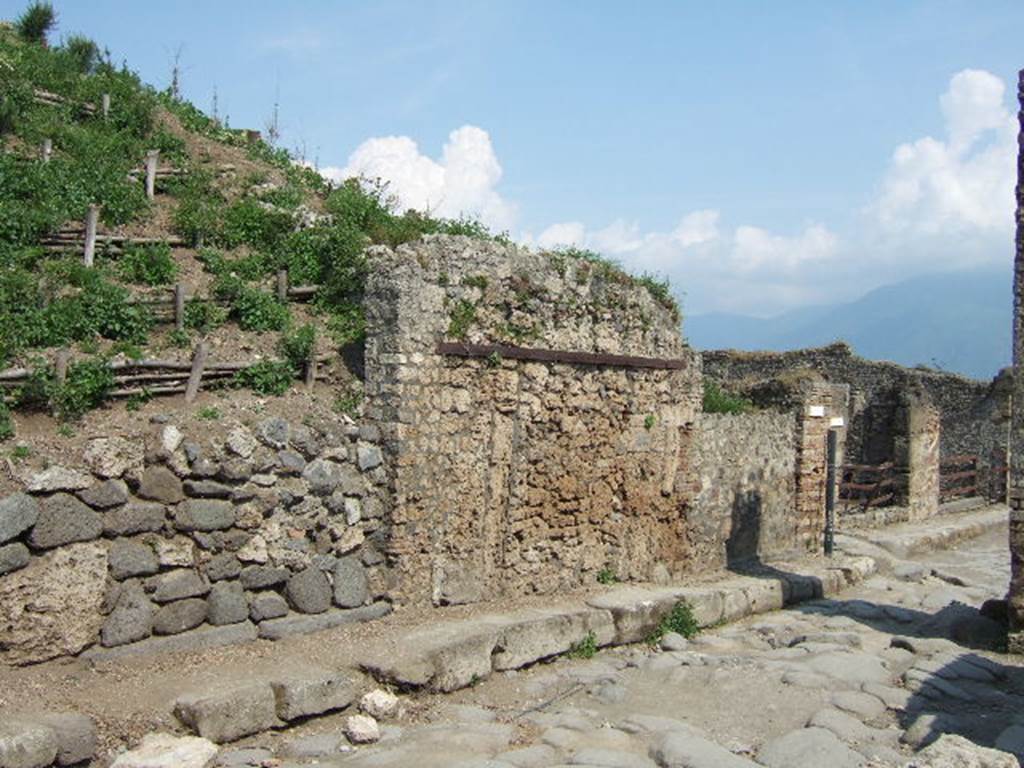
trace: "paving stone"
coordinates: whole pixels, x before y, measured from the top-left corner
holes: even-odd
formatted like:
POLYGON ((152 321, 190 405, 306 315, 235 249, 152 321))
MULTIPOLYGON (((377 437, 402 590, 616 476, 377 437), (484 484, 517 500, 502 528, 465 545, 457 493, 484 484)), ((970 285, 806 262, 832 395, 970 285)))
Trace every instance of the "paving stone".
POLYGON ((232 750, 221 750, 214 763, 215 768, 259 768, 273 760, 273 754, 270 750, 261 748, 244 748, 232 750))
POLYGON ((216 555, 205 565, 204 570, 205 575, 212 581, 218 581, 237 578, 241 574, 242 567, 238 557, 233 553, 227 552, 216 555))
POLYGON ((12 718, 5 718, 0 721, 0 765, 4 768, 45 768, 55 762, 60 747, 55 731, 46 725, 12 718))
POLYGON ((186 726, 202 737, 217 743, 229 742, 282 725, 276 714, 276 703, 273 691, 268 683, 256 682, 239 686, 191 693, 179 697, 174 704, 174 715, 186 726))
POLYGON ((767 742, 758 750, 757 761, 769 768, 820 768, 825 765, 831 768, 861 768, 864 762, 864 758, 841 742, 832 732, 823 728, 811 727, 790 732, 767 742))
POLYGON ((203 623, 207 615, 207 605, 205 600, 194 598, 190 598, 166 604, 159 608, 153 618, 153 630, 156 635, 173 635, 192 629, 203 623))
POLYGON ((845 653, 841 652, 825 653, 810 659, 806 663, 809 669, 847 683, 859 685, 865 682, 887 683, 890 679, 890 673, 881 659, 868 653, 854 651, 845 653))
POLYGON ((57 766, 72 766, 92 760, 97 751, 97 734, 95 725, 90 717, 76 713, 46 713, 35 718, 41 723, 53 729, 58 743, 57 766))
POLYGON ((164 603, 207 594, 210 590, 210 584, 193 569, 179 569, 161 574, 147 581, 146 586, 153 589, 152 599, 156 602, 164 603))
POLYGON ((287 568, 270 566, 257 565, 243 568, 240 577, 242 585, 249 590, 263 589, 269 587, 283 584, 288 580, 290 573, 287 568))
POLYGON ((39 501, 39 517, 30 533, 28 541, 33 548, 44 549, 56 547, 75 542, 89 541, 98 538, 102 533, 102 520, 99 514, 71 495, 64 493, 58 493, 39 501))
POLYGON ((193 737, 179 737, 163 733, 146 735, 137 747, 117 757, 110 768, 207 768, 217 753, 218 747, 208 739, 193 737))
POLYGON ((181 480, 169 469, 163 466, 150 466, 141 475, 136 493, 140 498, 151 500, 167 504, 174 504, 180 502, 184 497, 181 480))
POLYGON ((368 578, 364 567, 357 556, 349 556, 338 559, 334 567, 333 599, 334 604, 342 608, 355 608, 364 604, 369 597, 368 578))
POLYGON ((288 613, 289 609, 286 601, 278 592, 266 591, 257 593, 251 596, 249 608, 251 620, 259 622, 284 616, 288 613))
POLYGON ((733 754, 723 747, 711 741, 694 734, 669 732, 654 743, 650 751, 650 755, 658 765, 668 768, 758 768, 754 762, 733 754))
POLYGON ((689 641, 681 635, 674 632, 669 632, 664 635, 659 642, 661 649, 667 651, 685 651, 689 645, 689 641))
POLYGON ((837 709, 828 708, 819 710, 807 722, 808 727, 816 727, 826 729, 844 741, 851 743, 861 741, 870 740, 872 734, 871 729, 853 716, 837 709))
POLYGON ((218 626, 243 622, 249 618, 249 606, 247 597, 240 583, 233 581, 229 582, 223 581, 214 584, 207 599, 208 610, 207 621, 212 625, 218 626))
POLYGON ((208 499, 190 499, 178 507, 175 513, 175 528, 182 531, 196 531, 207 532, 227 529, 234 525, 236 518, 236 513, 233 504, 228 501, 208 499))
POLYGON ((108 563, 110 576, 116 580, 122 580, 132 577, 153 575, 159 570, 159 564, 156 556, 151 547, 139 541, 131 539, 118 539, 112 542, 108 550, 108 563))
POLYGON ((280 719, 288 721, 345 708, 354 701, 356 694, 355 688, 349 679, 339 674, 322 671, 311 670, 304 674, 272 681, 271 685, 276 703, 276 713, 280 719))
POLYGON ((204 625, 182 634, 152 637, 131 644, 110 648, 95 646, 82 653, 80 657, 88 660, 107 661, 139 656, 150 656, 160 654, 195 651, 235 644, 252 642, 258 637, 255 625, 248 621, 237 624, 218 626, 204 625))
POLYGON ((656 768, 655 763, 647 757, 632 752, 596 747, 585 747, 574 752, 568 760, 568 765, 587 766, 592 766, 596 768, 656 768))
POLYGON ((126 484, 121 480, 109 479, 77 493, 78 498, 89 506, 95 509, 105 510, 125 504, 129 498, 126 484))
POLYGON ((885 704, 887 708, 898 711, 906 710, 909 701, 912 697, 912 693, 903 688, 898 688, 876 683, 866 683, 862 685, 862 691, 878 698, 885 704))
POLYGON ((0 576, 20 569, 28 565, 30 560, 30 553, 27 547, 19 542, 15 542, 7 545, 0 546, 0 576))
POLYGON ((551 746, 539 744, 499 753, 494 757, 499 764, 504 764, 519 768, 545 768, 556 764, 557 753, 551 746))
POLYGON ((833 694, 831 701, 834 707, 857 716, 864 720, 870 720, 882 716, 885 712, 886 706, 880 699, 867 693, 855 691, 842 691, 833 694))
POLYGON ((300 613, 311 614, 318 614, 328 610, 331 605, 331 586, 326 576, 319 568, 309 567, 292 576, 287 582, 286 591, 286 596, 291 606, 300 613))
POLYGON ((39 513, 39 505, 36 499, 24 493, 15 493, 0 499, 0 544, 10 541, 29 529, 36 523, 39 513))
POLYGON ((306 760, 337 757, 344 753, 353 751, 347 740, 343 735, 326 733, 307 736, 288 741, 279 751, 279 754, 285 757, 306 760))
POLYGON ((102 521, 104 535, 111 536, 121 536, 160 531, 165 521, 165 509, 162 504, 151 502, 142 502, 138 503, 130 503, 125 506, 108 510, 104 513, 102 521))
POLYGON ((943 734, 934 742, 916 754, 916 761, 931 768, 1018 768, 1019 764, 1017 759, 1014 755, 995 749, 991 749, 979 746, 959 735, 943 734))
POLYGON ((231 486, 211 480, 186 480, 184 483, 184 491, 187 496, 193 497, 226 499, 232 497, 233 489, 231 486))
POLYGON ((265 620, 259 626, 259 637, 276 641, 284 637, 327 629, 349 623, 375 619, 387 615, 391 610, 390 604, 382 601, 371 605, 349 610, 334 609, 317 615, 297 615, 265 620))
POLYGON ((994 745, 995 749, 1012 754, 1018 757, 1024 756, 1024 725, 1020 724, 1016 724, 1010 726, 1002 731, 997 737, 994 745))
POLYGON ((155 608, 146 595, 141 585, 137 582, 129 582, 122 586, 113 610, 104 621, 101 631, 101 644, 106 647, 114 647, 138 641, 148 637, 152 634, 155 608))
POLYGON ((92 485, 92 478, 87 474, 56 465, 54 465, 30 477, 26 484, 27 491, 31 493, 48 493, 60 491, 73 491, 82 490, 92 485))

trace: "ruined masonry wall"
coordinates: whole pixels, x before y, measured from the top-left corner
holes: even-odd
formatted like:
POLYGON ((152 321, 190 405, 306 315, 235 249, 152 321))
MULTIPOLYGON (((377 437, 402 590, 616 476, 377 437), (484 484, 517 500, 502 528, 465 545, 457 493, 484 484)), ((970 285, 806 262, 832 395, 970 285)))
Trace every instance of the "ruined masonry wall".
POLYGON ((385 611, 387 605, 373 602, 384 595, 383 560, 377 545, 382 529, 384 468, 374 429, 338 422, 313 428, 270 417, 252 426, 224 426, 222 435, 203 441, 185 436, 172 424, 155 427, 147 443, 106 436, 90 441, 80 462, 24 473, 24 491, 0 499, 0 663, 24 664, 64 655, 109 653, 127 646, 218 636, 221 641, 279 637, 385 611))
POLYGON ((702 414, 698 422, 696 467, 701 481, 694 514, 695 547, 701 554, 700 559, 720 567, 789 555, 801 546, 793 512, 796 490, 796 419, 793 413, 764 411, 750 414, 702 414))
POLYGON ((694 483, 690 468, 695 417, 700 399, 699 360, 682 342, 675 317, 643 288, 596 264, 555 254, 537 254, 506 245, 452 237, 436 237, 392 251, 377 249, 367 299, 368 341, 366 349, 368 412, 380 429, 393 471, 389 554, 394 594, 412 602, 463 603, 500 595, 555 592, 589 582, 604 568, 624 579, 668 578, 694 567, 696 555, 689 525, 694 483), (450 357, 436 354, 436 344, 459 335, 467 341, 686 360, 683 370, 658 370, 450 357))
POLYGON ((1011 558, 1011 580, 1008 594, 1009 614, 1009 648, 1011 652, 1024 653, 1024 406, 1024 343, 1024 69, 1019 73, 1018 96, 1020 107, 1018 114, 1019 130, 1016 197, 1016 231, 1014 272, 1013 359, 1014 378, 1012 426, 1009 456, 1009 479, 1008 502, 1011 508, 1009 543, 1011 558))

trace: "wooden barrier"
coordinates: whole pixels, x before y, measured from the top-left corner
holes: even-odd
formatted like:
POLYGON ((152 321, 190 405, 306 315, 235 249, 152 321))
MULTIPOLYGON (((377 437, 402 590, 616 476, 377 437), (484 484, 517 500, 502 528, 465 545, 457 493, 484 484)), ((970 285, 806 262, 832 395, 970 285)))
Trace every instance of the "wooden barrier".
POLYGON ((978 457, 972 454, 950 456, 941 462, 940 469, 940 501, 944 502, 959 498, 977 495, 979 486, 978 457))
POLYGON ((899 481, 895 466, 891 461, 878 465, 847 464, 840 467, 840 480, 838 484, 838 493, 843 513, 847 514, 855 509, 865 513, 869 508, 894 504, 899 481))

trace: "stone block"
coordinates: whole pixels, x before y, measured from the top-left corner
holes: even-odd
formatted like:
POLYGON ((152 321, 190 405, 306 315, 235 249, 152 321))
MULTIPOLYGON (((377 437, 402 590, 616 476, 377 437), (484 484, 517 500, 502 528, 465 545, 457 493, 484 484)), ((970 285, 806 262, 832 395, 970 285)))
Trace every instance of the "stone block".
POLYGON ((111 768, 208 768, 218 751, 218 747, 208 739, 193 737, 181 737, 160 733, 152 733, 146 735, 136 748, 122 754, 112 763, 111 768))
POLYGON ((75 542, 90 541, 99 537, 103 531, 102 520, 99 514, 71 495, 64 493, 58 493, 40 501, 38 518, 29 536, 29 543, 33 548, 42 549, 52 548, 75 542))
POLYGON ((19 542, 0 546, 0 576, 13 572, 27 566, 30 560, 30 554, 28 548, 19 542))
POLYGON ((278 452, 277 457, 282 474, 291 475, 298 475, 302 474, 306 467, 306 461, 301 454, 291 450, 283 450, 278 452))
POLYGON ((207 617, 207 605, 205 600, 194 598, 191 598, 169 603, 159 608, 153 619, 153 631, 159 635, 169 635, 181 633, 199 626, 207 617))
POLYGON ((292 607, 301 613, 312 614, 322 613, 330 608, 331 602, 331 586, 325 574, 319 568, 309 567, 292 576, 287 582, 286 591, 287 598, 292 607))
POLYGON ((61 491, 74 491, 86 489, 92 484, 92 478, 86 474, 60 466, 55 465, 31 476, 26 483, 26 489, 31 493, 49 493, 61 491))
POLYGON ((117 580, 122 580, 136 576, 144 576, 154 574, 159 570, 159 564, 156 556, 151 547, 139 541, 130 539, 117 539, 111 543, 108 553, 109 570, 111 577, 117 580))
POLYGON ((4 718, 0 723, 0 768, 46 768, 56 761, 59 749, 59 745, 55 731, 45 724, 12 718, 4 718))
POLYGON ((245 427, 239 426, 232 429, 228 434, 225 442, 225 446, 229 451, 242 458, 249 458, 258 446, 258 442, 251 432, 245 427))
POLYGON ((123 585, 114 608, 103 624, 101 632, 101 644, 106 647, 113 647, 139 641, 152 635, 155 609, 138 582, 130 582, 123 585))
POLYGON ((217 743, 229 742, 282 725, 276 714, 276 701, 274 693, 269 683, 255 682, 230 688, 186 694, 178 698, 174 705, 174 715, 186 726, 202 737, 217 743))
POLYGON ((592 633, 599 648, 608 645, 616 639, 616 627, 610 611, 593 609, 569 610, 539 609, 517 613, 507 618, 509 625, 499 632, 497 643, 493 652, 492 664, 496 671, 515 669, 542 659, 565 653, 592 633))
POLYGON ((151 502, 130 503, 125 506, 106 511, 103 517, 103 534, 109 536, 121 536, 160 531, 165 521, 165 509, 162 504, 151 502))
POLYGON ((78 498, 93 509, 105 510, 125 504, 128 500, 127 486, 122 480, 108 479, 78 493, 78 498))
POLYGON ((90 717, 76 713, 46 713, 37 718, 39 722, 53 729, 56 735, 58 746, 56 764, 60 766, 73 766, 93 760, 97 749, 97 734, 95 725, 90 717))
POLYGON ((309 463, 302 472, 303 479, 308 483, 310 491, 319 496, 328 496, 337 488, 342 478, 341 466, 335 462, 326 459, 318 458, 309 463))
POLYGON ((241 582, 244 588, 250 590, 263 589, 285 583, 291 575, 287 568, 270 566, 256 565, 243 568, 240 577, 241 582))
POLYGON ((39 506, 36 499, 24 493, 16 493, 0 499, 0 544, 6 543, 32 527, 36 523, 39 513, 39 506))
POLYGON ((205 565, 204 571, 207 577, 212 581, 237 578, 241 572, 241 564, 237 556, 232 553, 229 552, 216 555, 205 565))
POLYGON ((383 461, 381 449, 375 445, 362 443, 357 446, 357 462, 360 470, 365 472, 373 469, 380 465, 383 461))
POLYGON ((182 634, 152 637, 133 643, 110 648, 94 646, 81 654, 80 658, 90 660, 105 661, 143 655, 148 656, 179 652, 187 652, 253 641, 258 637, 256 627, 249 620, 236 624, 217 626, 204 625, 182 634))
POLYGON ((317 615, 294 615, 263 621, 259 626, 259 636, 266 639, 277 640, 294 635, 305 634, 350 623, 371 620, 387 615, 391 610, 390 604, 382 601, 371 605, 349 610, 334 609, 317 615))
POLYGON ((186 495, 192 497, 226 499, 232 497, 233 489, 231 486, 212 480, 186 480, 184 483, 184 490, 186 495))
POLYGON ((355 688, 347 678, 341 675, 324 671, 311 671, 301 675, 272 681, 271 686, 275 695, 277 716, 282 720, 289 721, 345 708, 351 704, 356 694, 355 688))
POLYGON ((284 449, 288 444, 290 432, 289 423, 285 419, 278 417, 273 417, 264 420, 257 425, 257 435, 261 442, 270 447, 276 449, 284 449))
POLYGON ((90 440, 83 455, 84 462, 93 473, 102 478, 117 478, 121 477, 130 470, 136 469, 142 466, 144 450, 142 444, 138 442, 116 437, 100 437, 90 440))
POLYGON ((147 581, 146 586, 153 590, 152 598, 155 602, 164 603, 204 595, 210 591, 210 584, 193 569, 180 569, 161 574, 147 581))
POLYGON ((249 616, 249 604, 245 593, 241 585, 237 582, 219 582, 214 585, 207 599, 208 605, 207 621, 214 626, 239 623, 246 620, 249 616))
POLYGON ((287 603, 283 597, 275 591, 258 592, 251 597, 249 607, 252 620, 259 622, 269 619, 279 618, 286 615, 289 611, 287 603))
POLYGON ((33 663, 60 656, 75 654, 94 642, 103 621, 102 608, 107 584, 107 561, 106 546, 100 542, 71 544, 33 558, 27 566, 0 579, 0 662, 11 664, 33 663))
POLYGON ((229 501, 206 499, 190 499, 178 507, 175 513, 174 527, 182 531, 197 531, 206 532, 229 529, 235 523, 236 515, 234 507, 229 501))
POLYGON ((179 502, 184 498, 181 480, 169 469, 163 466, 150 466, 141 475, 136 493, 141 498, 160 502, 166 504, 174 504, 179 502))
POLYGON ((338 559, 334 567, 333 578, 333 596, 334 604, 342 608, 355 608, 364 604, 369 597, 368 581, 365 569, 357 556, 350 556, 338 559))

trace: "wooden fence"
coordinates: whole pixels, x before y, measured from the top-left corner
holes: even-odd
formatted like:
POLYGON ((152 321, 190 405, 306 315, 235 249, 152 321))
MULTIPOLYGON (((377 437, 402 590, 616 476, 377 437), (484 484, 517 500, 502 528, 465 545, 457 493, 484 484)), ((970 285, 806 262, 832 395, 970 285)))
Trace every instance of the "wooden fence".
POLYGON ((947 457, 940 463, 940 502, 946 502, 954 499, 977 495, 979 486, 978 457, 972 453, 947 457))
MULTIPOLYGON (((186 402, 192 401, 200 390, 227 385, 239 372, 251 366, 255 361, 212 361, 208 359, 209 347, 204 341, 194 348, 191 362, 179 362, 153 359, 110 363, 109 367, 114 376, 114 386, 107 396, 115 398, 137 396, 165 396, 185 393, 186 402)), ((24 368, 12 368, 0 372, 0 394, 6 397, 31 380, 34 371, 24 368)), ((331 360, 330 354, 311 357, 297 376, 310 386, 316 381, 320 364, 331 360)), ((65 380, 70 360, 69 350, 63 349, 56 353, 52 367, 54 379, 59 384, 65 380)))
POLYGON ((894 504, 901 479, 892 461, 877 465, 851 464, 840 466, 840 480, 838 484, 838 494, 841 510, 844 514, 858 511, 865 512, 870 508, 894 504))

